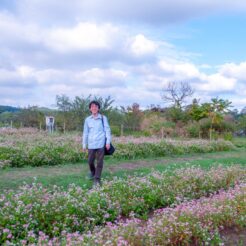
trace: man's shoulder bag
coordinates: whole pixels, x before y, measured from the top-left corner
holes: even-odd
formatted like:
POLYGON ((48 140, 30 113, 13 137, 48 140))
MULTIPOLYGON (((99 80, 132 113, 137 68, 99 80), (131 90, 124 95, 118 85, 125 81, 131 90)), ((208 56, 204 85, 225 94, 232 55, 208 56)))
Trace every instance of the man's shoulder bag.
MULTIPOLYGON (((114 151, 115 153, 115 148, 110 141, 110 147, 111 148, 107 149, 106 146, 104 146, 104 155, 113 155, 114 151)), ((104 125, 103 114, 102 116, 102 121, 104 132, 105 130, 104 125)), ((105 138, 105 145, 106 145, 107 138, 105 138)), ((106 137, 106 133, 105 131, 105 135, 106 137)))

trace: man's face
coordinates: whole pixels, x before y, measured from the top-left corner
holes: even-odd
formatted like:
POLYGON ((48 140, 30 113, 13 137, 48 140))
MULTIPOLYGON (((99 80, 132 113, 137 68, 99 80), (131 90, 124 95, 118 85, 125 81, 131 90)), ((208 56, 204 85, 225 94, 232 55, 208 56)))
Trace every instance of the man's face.
POLYGON ((97 114, 99 110, 99 107, 95 104, 91 104, 90 110, 92 114, 97 114))

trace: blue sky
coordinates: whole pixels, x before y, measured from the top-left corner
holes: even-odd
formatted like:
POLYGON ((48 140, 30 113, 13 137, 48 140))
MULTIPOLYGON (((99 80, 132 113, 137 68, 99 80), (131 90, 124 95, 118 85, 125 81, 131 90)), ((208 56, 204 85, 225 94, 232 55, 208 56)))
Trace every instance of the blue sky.
POLYGON ((190 38, 173 40, 171 41, 177 46, 183 46, 186 50, 191 50, 196 53, 200 53, 201 55, 199 62, 208 63, 214 66, 221 63, 227 63, 232 62, 239 63, 245 61, 245 53, 243 52, 245 48, 246 36, 246 30, 244 25, 246 24, 246 14, 240 14, 236 15, 234 14, 225 15, 211 16, 206 18, 202 18, 198 20, 193 20, 186 23, 181 28, 180 32, 185 34, 185 32, 190 34, 190 38))
POLYGON ((204 102, 216 96, 230 100, 235 107, 240 109, 246 106, 246 56, 245 52, 246 34, 246 2, 237 0, 220 0, 214 1, 206 0, 175 0, 171 1, 157 0, 150 1, 144 0, 133 0, 129 2, 121 0, 75 0, 71 1, 59 0, 23 0, 15 1, 0 0, 0 104, 18 106, 36 105, 49 107, 55 104, 56 95, 65 94, 72 98, 76 96, 86 96, 93 94, 104 96, 113 96, 116 105, 129 105, 137 101, 143 108, 151 104, 158 104, 166 106, 161 99, 161 91, 170 82, 187 81, 194 88, 195 92, 194 96, 204 102))

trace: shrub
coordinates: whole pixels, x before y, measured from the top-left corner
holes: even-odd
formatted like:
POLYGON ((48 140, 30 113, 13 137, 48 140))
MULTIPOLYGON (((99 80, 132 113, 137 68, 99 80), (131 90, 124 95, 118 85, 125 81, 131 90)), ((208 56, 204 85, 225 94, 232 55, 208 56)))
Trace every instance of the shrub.
POLYGON ((231 132, 227 132, 223 134, 223 139, 227 141, 232 141, 233 137, 233 134, 231 132))
POLYGON ((194 138, 198 138, 199 136, 200 127, 198 123, 191 123, 193 124, 189 124, 187 127, 187 131, 189 135, 189 137, 194 138))
MULTIPOLYGON (((0 137, 0 161, 7 161, 9 166, 16 167, 22 167, 27 165, 31 166, 52 165, 61 164, 67 162, 78 162, 87 159, 87 155, 81 152, 81 136, 73 134, 51 134, 28 131, 26 132, 14 133, 11 131, 0 137)), ((193 153, 195 152, 200 153, 233 149, 234 147, 232 143, 224 141, 212 142, 203 140, 175 141, 167 139, 164 141, 160 139, 151 137, 145 137, 150 133, 142 131, 135 134, 139 137, 123 137, 119 138, 113 137, 113 142, 116 148, 116 152, 109 158, 122 159, 130 159, 154 157, 159 157, 176 154, 193 153)))
POLYGON ((120 136, 121 135, 121 131, 120 126, 111 126, 111 131, 112 135, 116 136, 120 136))

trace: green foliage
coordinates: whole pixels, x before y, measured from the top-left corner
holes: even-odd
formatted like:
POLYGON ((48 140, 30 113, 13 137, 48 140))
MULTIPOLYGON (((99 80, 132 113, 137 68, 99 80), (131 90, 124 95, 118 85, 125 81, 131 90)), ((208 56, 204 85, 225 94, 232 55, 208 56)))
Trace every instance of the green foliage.
POLYGON ((239 119, 238 124, 239 122, 239 129, 243 131, 245 135, 246 133, 246 115, 242 115, 239 119))
POLYGON ((187 129, 187 131, 189 135, 189 137, 194 138, 198 138, 199 136, 200 129, 200 125, 197 123, 191 123, 193 124, 189 124, 186 129, 187 129))
POLYGON ((157 157, 161 157, 171 155, 175 155, 191 153, 203 153, 217 151, 226 151, 230 150, 234 148, 233 143, 222 141, 212 141, 205 144, 203 141, 199 141, 188 143, 189 142, 177 144, 169 142, 163 141, 159 143, 144 143, 136 144, 132 143, 124 144, 116 144, 116 151, 113 156, 113 158, 120 159, 133 159, 140 158, 157 157))
POLYGON ((175 123, 179 121, 185 122, 189 119, 188 118, 187 112, 182 110, 182 108, 175 107, 171 107, 167 109, 166 116, 169 121, 171 121, 175 122, 175 123))
POLYGON ((232 141, 233 139, 233 134, 231 132, 227 132, 223 134, 223 136, 224 140, 228 141, 232 141))
POLYGON ((0 114, 0 119, 1 125, 4 127, 8 127, 8 125, 9 127, 11 120, 14 124, 17 118, 18 112, 14 113, 15 112, 4 112, 0 114))
POLYGON ((136 131, 140 130, 140 126, 144 116, 143 112, 140 109, 139 104, 135 103, 133 103, 132 106, 128 106, 127 108, 123 107, 121 107, 121 110, 125 117, 124 118, 124 124, 127 128, 131 130, 136 131))
POLYGON ((168 121, 164 121, 166 122, 156 122, 151 125, 151 128, 155 131, 159 131, 163 128, 173 128, 171 129, 175 128, 176 124, 174 122, 168 121))
POLYGON ((124 129, 124 136, 128 136, 136 138, 145 137, 150 137, 151 135, 151 133, 149 131, 145 130, 137 130, 139 131, 128 129, 124 129))
MULTIPOLYGON (((73 135, 63 135, 45 136, 33 135, 33 141, 27 144, 20 139, 23 138, 30 141, 30 137, 19 135, 20 140, 13 145, 9 145, 8 147, 1 147, 0 158, 1 161, 8 161, 8 165, 12 167, 35 166, 47 165, 51 166, 68 162, 78 162, 82 160, 86 160, 87 156, 81 152, 81 140, 77 139, 73 139, 73 135)), ((111 158, 120 159, 130 159, 154 157, 159 157, 171 155, 175 155, 189 153, 202 153, 216 151, 229 150, 234 148, 232 143, 224 141, 219 141, 213 142, 197 140, 197 141, 158 141, 155 143, 142 143, 141 137, 139 143, 114 143, 116 151, 111 158)), ((138 137, 140 137, 148 134, 148 132, 143 132, 136 132, 138 137)), ((10 135, 7 139, 15 139, 17 135, 10 135)))
MULTIPOLYGON (((212 130, 211 127, 211 119, 204 119, 200 122, 199 126, 200 125, 201 134, 203 138, 209 138, 209 134, 211 128, 211 134, 215 137, 216 136, 217 136, 216 139, 221 136, 223 137, 224 134, 229 133, 233 133, 235 129, 235 125, 233 123, 229 122, 227 122, 223 121, 219 123, 215 123, 213 124, 213 128, 212 130)), ((214 139, 216 138, 212 138, 214 139)))
POLYGON ((81 97, 77 96, 72 100, 64 94, 60 96, 58 94, 56 98, 57 102, 57 106, 59 111, 55 113, 56 119, 56 127, 60 132, 64 131, 64 123, 65 125, 65 130, 68 131, 77 130, 81 132, 85 118, 91 114, 89 109, 89 105, 92 100, 96 100, 100 103, 101 107, 100 112, 108 117, 109 121, 111 125, 117 125, 123 122, 122 113, 118 109, 113 107, 112 105, 114 101, 110 96, 105 98, 98 96, 94 96, 90 95, 86 97, 82 96, 81 97))
POLYGON ((235 146, 241 148, 246 148, 246 137, 236 137, 238 138, 233 138, 233 140, 232 141, 235 146))
POLYGON ((51 165, 50 166, 61 164, 67 162, 77 162, 82 160, 86 158, 84 153, 83 153, 78 150, 74 149, 74 147, 68 144, 57 146, 51 143, 46 144, 38 144, 38 145, 27 148, 24 146, 13 148, 9 148, 1 147, 0 150, 1 154, 0 155, 0 160, 5 160, 9 161, 10 166, 12 167, 35 166, 51 165))
POLYGON ((110 126, 111 130, 111 134, 115 136, 118 136, 118 138, 121 134, 121 129, 120 128, 122 127, 118 126, 111 126, 113 125, 110 126))
POLYGON ((18 114, 16 120, 23 123, 21 124, 24 126, 35 127, 39 127, 40 123, 40 122, 44 122, 45 116, 45 114, 39 110, 40 109, 36 106, 30 106, 30 107, 22 109, 18 114))

